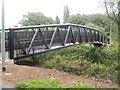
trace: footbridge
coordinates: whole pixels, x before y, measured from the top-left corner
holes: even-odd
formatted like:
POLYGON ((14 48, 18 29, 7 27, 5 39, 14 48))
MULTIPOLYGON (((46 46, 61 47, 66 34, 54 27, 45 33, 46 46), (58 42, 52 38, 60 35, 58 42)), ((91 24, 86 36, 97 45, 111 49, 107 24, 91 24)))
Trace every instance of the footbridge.
POLYGON ((104 45, 102 44, 107 43, 107 39, 105 35, 100 32, 100 31, 93 28, 92 28, 85 26, 73 24, 54 24, 50 25, 44 25, 30 26, 26 26, 18 28, 18 27, 6 29, 6 51, 10 52, 9 53, 10 59, 17 59, 31 56, 42 53, 46 52, 63 48, 76 45, 83 44, 93 44, 93 45, 98 47, 104 45))

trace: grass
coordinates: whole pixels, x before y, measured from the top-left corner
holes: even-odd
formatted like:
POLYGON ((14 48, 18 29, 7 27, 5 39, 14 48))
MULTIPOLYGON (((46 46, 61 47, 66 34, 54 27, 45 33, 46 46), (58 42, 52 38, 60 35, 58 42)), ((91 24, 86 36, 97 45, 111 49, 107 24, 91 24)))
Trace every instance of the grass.
POLYGON ((24 87, 24 90, 28 90, 30 88, 94 88, 94 87, 90 85, 83 81, 79 80, 75 81, 72 85, 61 85, 56 78, 52 78, 48 80, 34 80, 27 82, 21 82, 16 84, 16 87, 23 90, 24 87))

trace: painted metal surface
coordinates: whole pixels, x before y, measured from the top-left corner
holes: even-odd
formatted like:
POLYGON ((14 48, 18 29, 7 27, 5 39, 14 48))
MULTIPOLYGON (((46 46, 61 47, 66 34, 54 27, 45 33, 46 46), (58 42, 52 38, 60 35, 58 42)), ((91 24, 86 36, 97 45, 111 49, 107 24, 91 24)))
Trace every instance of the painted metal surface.
MULTIPOLYGON (((17 28, 13 28, 5 29, 9 31, 10 32, 6 32, 6 43, 9 45, 6 45, 7 50, 10 52, 10 57, 11 59, 15 59, 22 58, 30 56, 37 54, 46 52, 58 49, 67 47, 82 44, 86 44, 84 43, 90 44, 88 43, 97 45, 98 44, 105 43, 107 42, 107 39, 105 35, 103 34, 98 30, 88 27, 79 25, 71 24, 55 24, 53 25, 45 25, 33 26, 29 26, 17 28)), ((102 46, 100 45, 98 45, 98 46, 102 46)))

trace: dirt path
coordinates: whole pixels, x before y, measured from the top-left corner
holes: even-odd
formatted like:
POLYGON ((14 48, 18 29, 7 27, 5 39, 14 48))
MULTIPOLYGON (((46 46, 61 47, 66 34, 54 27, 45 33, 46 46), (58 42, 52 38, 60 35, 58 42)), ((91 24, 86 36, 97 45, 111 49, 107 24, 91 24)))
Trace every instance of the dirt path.
POLYGON ((2 74, 2 78, 3 80, 8 82, 14 85, 15 85, 15 83, 23 81, 37 80, 40 79, 48 79, 52 77, 54 77, 58 79, 61 84, 72 84, 72 82, 73 82, 77 79, 83 80, 92 85, 96 87, 98 85, 102 88, 109 88, 118 87, 118 86, 112 83, 104 82, 101 80, 102 81, 98 80, 97 80, 94 78, 87 77, 83 76, 79 76, 71 74, 65 72, 59 71, 52 69, 45 68, 35 67, 30 66, 18 65, 7 65, 7 71, 2 74))

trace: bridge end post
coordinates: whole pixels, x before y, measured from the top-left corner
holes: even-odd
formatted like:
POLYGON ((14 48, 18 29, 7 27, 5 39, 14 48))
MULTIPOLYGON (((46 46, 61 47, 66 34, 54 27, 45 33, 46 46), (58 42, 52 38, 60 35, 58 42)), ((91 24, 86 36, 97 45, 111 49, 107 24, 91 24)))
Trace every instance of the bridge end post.
POLYGON ((9 57, 10 59, 14 59, 14 30, 13 30, 9 28, 9 57))

